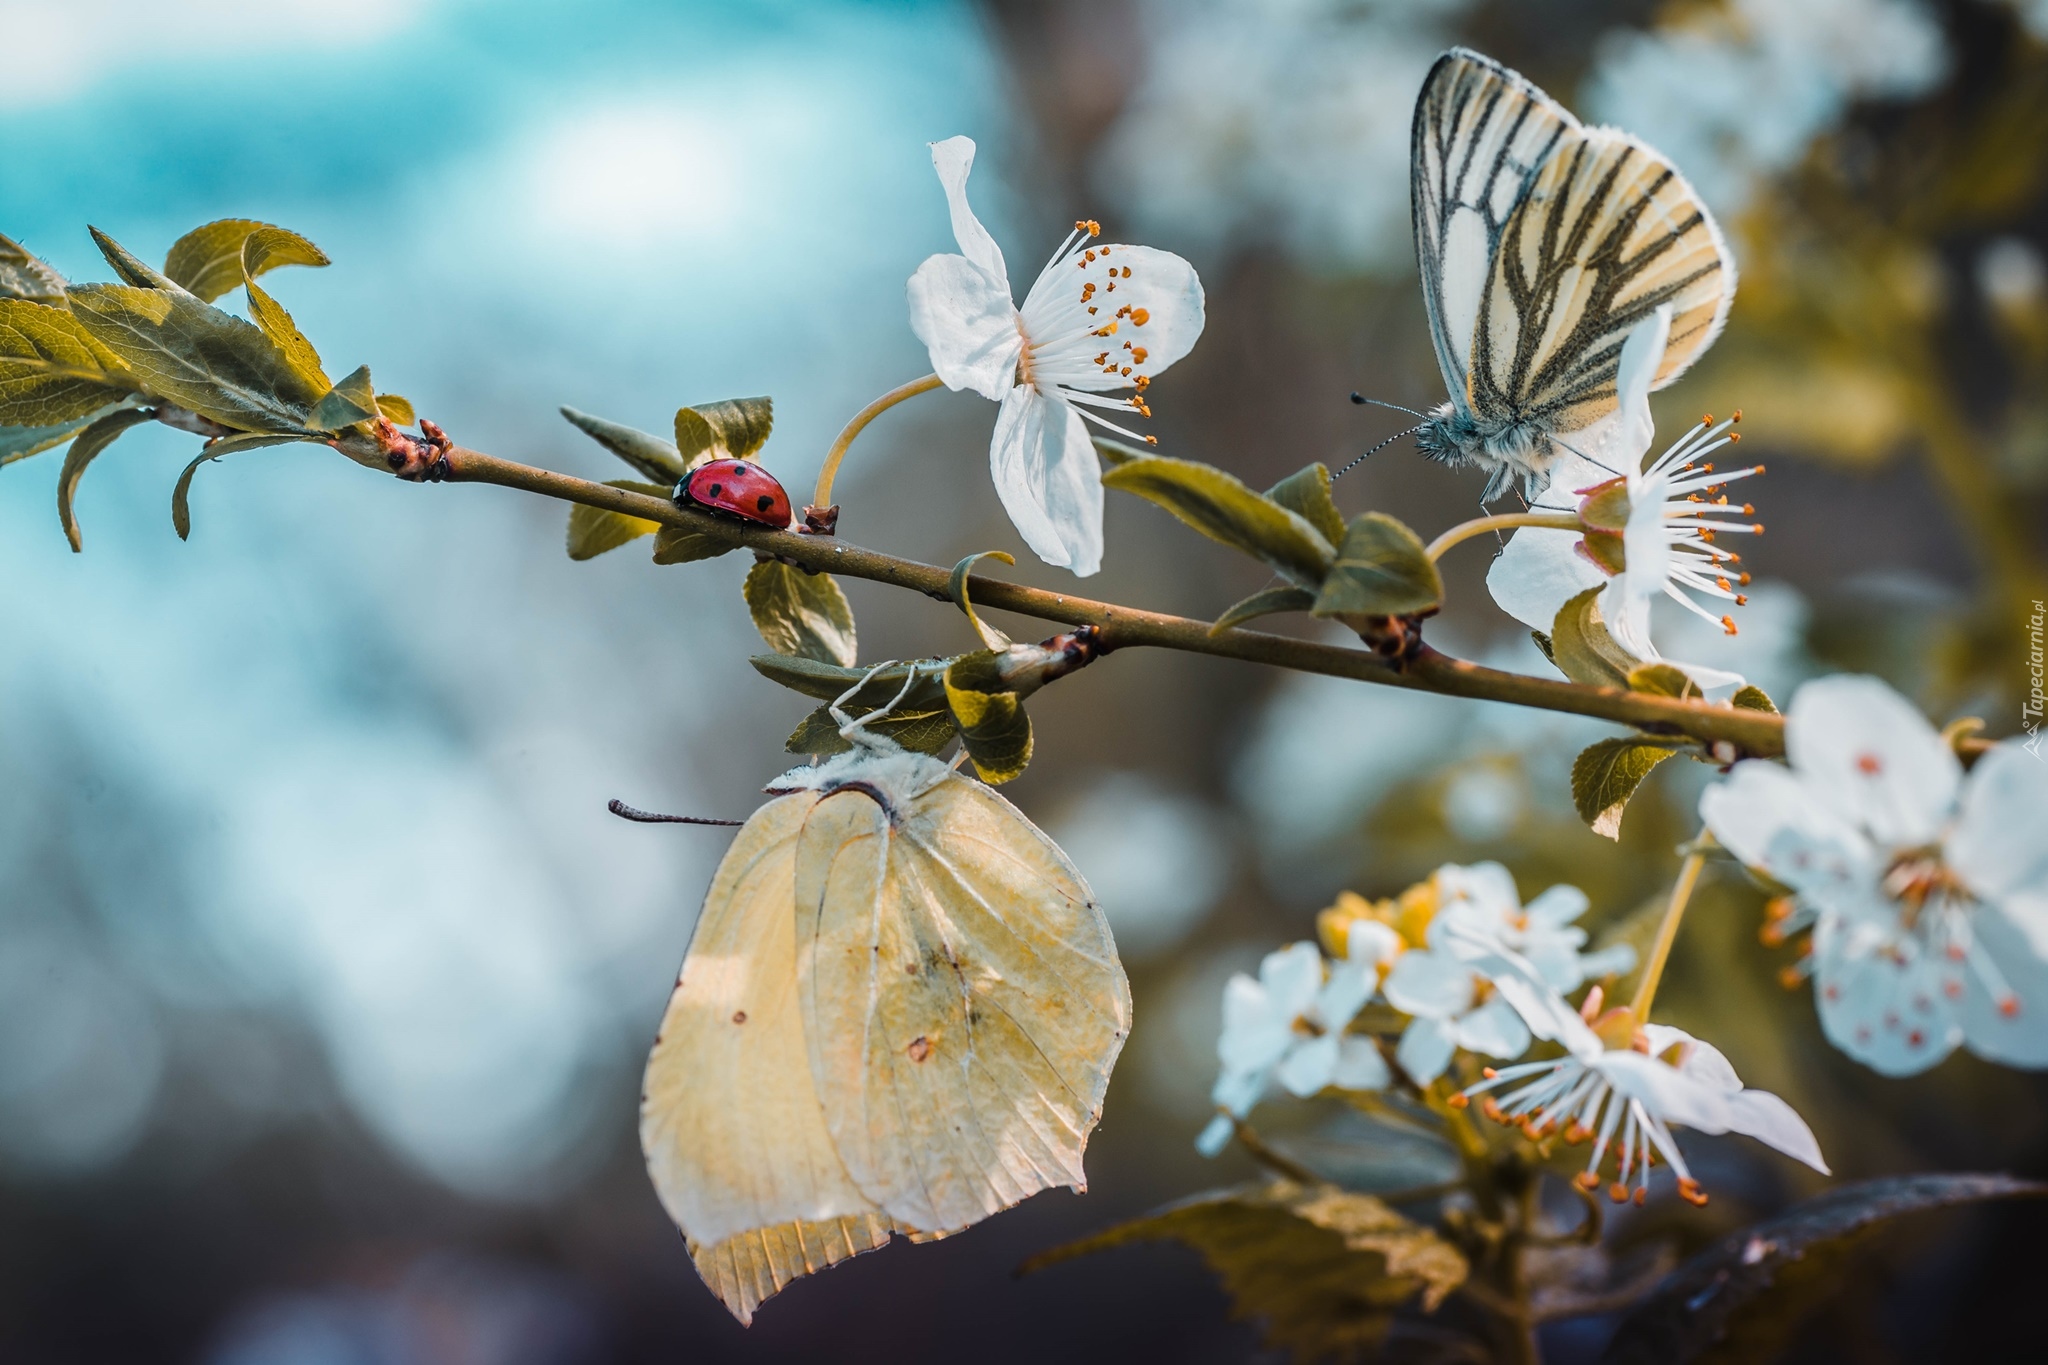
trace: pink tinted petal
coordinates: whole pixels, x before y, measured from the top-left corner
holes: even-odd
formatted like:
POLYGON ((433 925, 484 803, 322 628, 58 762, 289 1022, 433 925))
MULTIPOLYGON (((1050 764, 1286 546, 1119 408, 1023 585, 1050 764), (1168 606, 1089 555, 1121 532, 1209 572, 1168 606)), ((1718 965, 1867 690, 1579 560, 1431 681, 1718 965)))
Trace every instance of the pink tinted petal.
POLYGON ((1007 289, 961 255, 943 254, 929 257, 911 277, 907 289, 912 331, 927 347, 934 370, 951 390, 970 389, 992 400, 1001 400, 1014 382, 1022 341, 1007 289))
POLYGON ((1011 297, 1003 254, 973 212, 967 201, 966 186, 976 151, 975 143, 964 135, 930 144, 932 160, 947 198, 953 230, 962 255, 998 285, 1007 303, 1011 297))
POLYGON ((1816 794, 1839 815, 1866 830, 1881 846, 1902 847, 1930 843, 1938 837, 1953 811, 1962 773, 1957 758, 1926 719, 1905 699, 1877 678, 1837 675, 1806 683, 1795 695, 1787 716, 1786 741, 1789 762, 1816 794))
POLYGON ((1962 1041, 1962 1030, 1945 983, 1960 977, 1909 941, 1887 941, 1863 927, 1825 916, 1816 927, 1814 938, 1816 1003, 1825 1035, 1844 1053, 1885 1075, 1913 1075, 1938 1063, 1962 1041))
POLYGON ((2038 757, 2015 742, 1999 744, 1981 758, 1963 782, 1957 826, 1945 845, 1949 860, 1977 895, 1994 898, 2022 890, 2048 895, 2048 758, 2038 757))
POLYGON ((1103 495, 1099 461, 1080 415, 1063 400, 1027 385, 1017 385, 1004 397, 991 446, 991 472, 999 497, 1025 543, 1048 564, 1069 568, 1079 577, 1098 571, 1102 552, 1103 495))
POLYGON ((2023 898, 2014 906, 1981 905, 1970 917, 1977 947, 1987 954, 2006 990, 1997 993, 1975 972, 1961 966, 1964 989, 1959 1011, 1965 1040, 1972 1053, 2006 1065, 2032 1069, 2048 1068, 2048 965, 2014 913, 2048 915, 2048 904, 2031 904, 2023 898))

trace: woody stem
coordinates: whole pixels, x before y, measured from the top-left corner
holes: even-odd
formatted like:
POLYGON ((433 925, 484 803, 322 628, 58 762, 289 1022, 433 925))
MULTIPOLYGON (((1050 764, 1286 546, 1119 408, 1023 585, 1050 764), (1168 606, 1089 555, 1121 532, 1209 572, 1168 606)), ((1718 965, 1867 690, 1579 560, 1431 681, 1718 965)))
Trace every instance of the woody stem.
POLYGON ((897 387, 871 401, 848 422, 829 447, 819 474, 812 505, 820 509, 829 508, 836 474, 850 445, 866 426, 884 411, 910 398, 939 387, 943 381, 934 373, 897 387))
POLYGON ((1584 528, 1575 514, 1525 512, 1485 516, 1451 527, 1429 544, 1426 553, 1432 561, 1439 559, 1450 548, 1461 542, 1490 531, 1527 527, 1547 528, 1578 532, 1584 528))
POLYGON ((1649 1012, 1686 909, 1703 867, 1707 852, 1714 846, 1711 834, 1704 831, 1683 863, 1630 1006, 1635 1024, 1640 1026, 1648 1021, 1649 1012))

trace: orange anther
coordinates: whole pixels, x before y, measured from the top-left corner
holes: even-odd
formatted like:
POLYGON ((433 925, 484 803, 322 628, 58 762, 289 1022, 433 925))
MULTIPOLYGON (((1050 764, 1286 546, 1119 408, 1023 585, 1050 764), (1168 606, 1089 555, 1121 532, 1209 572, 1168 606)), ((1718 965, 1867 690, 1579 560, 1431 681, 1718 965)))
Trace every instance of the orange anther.
POLYGON ((1468 1107, 1470 1102, 1469 1097, 1461 1092, 1450 1096, 1446 1102, 1452 1109, 1464 1109, 1468 1107))
POLYGON ((1149 311, 1141 307, 1133 310, 1131 316, 1135 325, 1145 325, 1149 320, 1149 311))

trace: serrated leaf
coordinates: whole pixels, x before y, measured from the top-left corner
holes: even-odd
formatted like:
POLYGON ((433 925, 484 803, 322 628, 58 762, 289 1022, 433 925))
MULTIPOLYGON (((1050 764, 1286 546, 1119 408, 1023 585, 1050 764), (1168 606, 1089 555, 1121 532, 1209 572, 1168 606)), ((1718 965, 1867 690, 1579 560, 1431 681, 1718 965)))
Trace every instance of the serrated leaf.
POLYGON ((129 396, 139 386, 112 351, 98 343, 68 308, 9 298, 0 302, 0 426, 43 427, 61 425, 87 416, 129 396))
POLYGON ((1319 617, 1374 617, 1423 615, 1439 608, 1443 594, 1441 578, 1422 541, 1409 527, 1385 513, 1369 512, 1351 520, 1334 563, 1321 585, 1312 612, 1319 617))
POLYGON ((943 676, 948 707, 965 749, 981 779, 993 786, 1022 775, 1034 751, 1031 725, 1019 694, 1004 687, 995 650, 965 655, 949 664, 943 676))
POLYGON ((1737 689, 1730 699, 1731 705, 1737 708, 1775 714, 1779 713, 1773 701, 1763 689, 1752 684, 1737 689))
POLYGON ((1288 612, 1304 612, 1313 609, 1317 595, 1303 588, 1291 586, 1276 586, 1255 593, 1230 607, 1210 628, 1210 634, 1214 635, 1250 620, 1267 615, 1288 612))
POLYGON ((309 435, 311 414, 326 390, 301 375, 258 328, 208 305, 183 290, 155 290, 123 285, 93 284, 71 290, 71 312, 96 342, 115 355, 144 390, 231 428, 245 431, 309 435))
POLYGON ((336 432, 379 415, 369 369, 365 365, 337 382, 321 399, 312 414, 311 423, 321 431, 336 432))
POLYGON ((1203 1194, 1034 1257, 1021 1268, 1025 1274, 1078 1256, 1142 1241, 1175 1240, 1194 1248, 1222 1280, 1236 1318, 1261 1320, 1267 1346, 1290 1352, 1296 1362, 1368 1357, 1384 1338, 1397 1308, 1419 1296, 1424 1311, 1432 1311, 1467 1279, 1468 1265, 1457 1249, 1428 1228, 1408 1220, 1377 1198, 1333 1187, 1274 1183, 1203 1194))
POLYGON ((202 465, 244 450, 295 442, 304 438, 298 436, 261 433, 246 433, 211 441, 203 452, 185 467, 174 487, 172 499, 172 517, 174 529, 181 540, 189 539, 191 524, 189 501, 191 484, 198 468, 202 465))
POLYGON ((857 658, 857 632, 851 609, 842 589, 830 574, 813 574, 775 560, 758 562, 748 573, 742 591, 753 620, 764 641, 779 655, 801 657, 850 668, 857 658))
POLYGON ((1571 598, 1557 613, 1550 638, 1552 661, 1570 680, 1594 686, 1627 687, 1629 675, 1643 663, 1615 642, 1607 631, 1597 603, 1603 587, 1593 587, 1571 598))
MULTIPOLYGON (((899 709, 865 727, 869 732, 881 735, 914 752, 936 754, 949 744, 957 732, 948 711, 907 711, 899 709)), ((847 751, 852 746, 841 734, 837 722, 831 717, 829 707, 821 706, 807 716, 786 741, 785 750, 791 753, 829 755, 847 751)))
POLYGON ((1834 1286, 1835 1275, 1860 1238, 1901 1215, 1983 1201, 2048 1195, 2048 1186, 1999 1174, 1924 1174, 1871 1180, 1833 1189, 1771 1219, 1737 1230, 1678 1269, 1625 1316, 1601 1359, 1604 1365, 1682 1365, 1701 1360, 1756 1361, 1777 1358, 1800 1321, 1834 1286))
POLYGON ((657 534, 653 552, 653 562, 662 565, 686 563, 715 558, 737 548, 724 541, 691 529, 663 524, 657 534))
POLYGON ((688 471, 688 465, 674 444, 657 436, 564 406, 558 410, 565 419, 638 471, 647 479, 664 485, 664 496, 688 471))
POLYGON ((996 558, 1009 565, 1015 565, 1014 557, 1002 551, 988 551, 966 556, 955 565, 949 580, 949 594, 953 602, 962 610, 988 649, 999 650, 1008 648, 1013 642, 1006 634, 984 623, 975 610, 970 599, 968 579, 974 564, 983 558, 996 558))
POLYGON ((167 252, 163 274, 208 303, 245 283, 245 242, 254 234, 263 233, 268 240, 249 273, 253 276, 288 264, 322 268, 331 263, 325 253, 301 235, 254 220, 225 219, 203 225, 182 236, 167 252))
POLYGON ((944 711, 946 702, 941 676, 952 659, 928 659, 898 663, 884 669, 862 684, 868 670, 841 666, 799 656, 770 654, 752 656, 748 662, 764 677, 804 695, 830 703, 861 684, 845 704, 850 713, 865 713, 890 703, 902 689, 912 667, 917 669, 918 677, 898 708, 907 712, 944 711))
POLYGON ((1632 691, 1679 698, 1698 698, 1701 694, 1699 686, 1681 670, 1669 663, 1655 662, 1641 665, 1628 672, 1625 685, 1632 691))
POLYGON ((67 287, 64 277, 10 238, 0 234, 0 299, 13 299, 62 306, 67 287))
POLYGON ((1326 466, 1318 462, 1310 465, 1283 480, 1267 491, 1267 497, 1301 516, 1333 545, 1340 545, 1346 534, 1346 523, 1332 497, 1330 476, 1326 466))
MULTIPOLYGON (((375 395, 375 402, 379 415, 401 427, 412 425, 416 420, 416 412, 413 404, 401 394, 384 393, 375 395)), ((665 487, 660 490, 661 496, 666 496, 669 490, 665 487)))
POLYGON ((713 458, 750 458, 765 443, 772 429, 772 399, 764 396, 707 403, 679 409, 675 421, 676 447, 689 469, 713 458))
POLYGON ((88 230, 103 256, 121 279, 129 285, 137 288, 189 295, 189 291, 128 251, 113 239, 95 227, 89 225, 88 230))
POLYGON ((1578 813, 1596 833, 1616 840, 1626 804, 1649 773, 1675 751, 1670 747, 1622 736, 1598 741, 1581 752, 1574 761, 1571 776, 1572 794, 1578 813))
POLYGON ((153 419, 147 411, 123 407, 104 415, 83 430, 74 441, 60 472, 57 493, 59 517, 73 552, 82 552, 82 537, 75 518, 73 502, 78 484, 90 463, 123 432, 136 425, 153 419))
MULTIPOLYGON (((574 561, 588 560, 640 537, 657 533, 663 529, 663 524, 576 503, 569 511, 567 534, 567 554, 574 561)), ((623 481, 607 481, 607 486, 658 496, 666 496, 666 489, 651 484, 623 481)))
POLYGON ((283 229, 260 226, 248 233, 241 245, 243 283, 251 317, 287 363, 311 389, 328 391, 321 403, 340 396, 324 417, 317 406, 314 415, 322 430, 337 431, 374 414, 374 395, 366 366, 332 388, 317 351, 284 308, 255 282, 257 276, 275 264, 310 263, 299 259, 308 250, 319 255, 311 243, 283 229), (363 414, 345 421, 332 420, 350 410, 363 414))
POLYGON ((1256 557, 1301 586, 1318 586, 1336 558, 1335 548, 1311 523, 1222 470, 1199 462, 1147 455, 1118 465, 1103 474, 1103 486, 1128 492, 1154 502, 1206 536, 1256 557))

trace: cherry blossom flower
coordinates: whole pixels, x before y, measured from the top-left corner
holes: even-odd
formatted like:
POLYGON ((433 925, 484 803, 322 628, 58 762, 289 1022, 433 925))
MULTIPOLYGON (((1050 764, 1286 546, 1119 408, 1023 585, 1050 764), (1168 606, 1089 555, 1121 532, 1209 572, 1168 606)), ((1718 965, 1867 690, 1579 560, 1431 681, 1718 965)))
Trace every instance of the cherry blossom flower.
POLYGON ((1761 534, 1761 526, 1745 521, 1754 508, 1730 503, 1724 485, 1763 471, 1761 466, 1719 471, 1704 458, 1740 438, 1732 429, 1740 416, 1717 423, 1705 418, 1654 460, 1648 458, 1654 431, 1647 398, 1668 341, 1671 313, 1667 305, 1635 329, 1624 343, 1617 382, 1620 400, 1614 438, 1605 448, 1619 457, 1619 468, 1605 468, 1583 455, 1567 454, 1534 504, 1535 510, 1576 512, 1581 532, 1531 526, 1518 530, 1489 570, 1488 586, 1501 608, 1538 631, 1552 632, 1557 612, 1576 595, 1598 586, 1600 615, 1614 640, 1639 660, 1673 663, 1705 690, 1738 686, 1743 677, 1724 670, 1662 658, 1650 635, 1650 605, 1660 595, 1734 634, 1734 620, 1700 605, 1700 598, 1742 605, 1749 576, 1735 567, 1740 557, 1717 546, 1721 534, 1761 534))
POLYGON ((1880 1072, 1897 1076, 1925 1070, 1960 1045, 1993 1061, 2029 1068, 2048 1067, 2048 765, 2014 742, 1995 745, 1966 776, 1952 749, 1907 701, 1876 678, 1840 676, 1809 682, 1794 697, 1785 726, 1789 767, 1751 759, 1702 795, 1701 813, 1710 832, 1744 862, 1793 890, 1793 898, 1775 904, 1771 940, 1811 927, 1810 953, 1791 976, 1812 976, 1823 1030, 1834 1045, 1880 1072))
POLYGON ((1178 256, 1144 246, 1097 243, 1099 223, 1079 222, 1017 306, 1014 302, 1003 254, 967 203, 966 187, 976 145, 964 136, 932 144, 932 158, 949 203, 959 254, 935 254, 920 266, 907 284, 911 326, 930 353, 933 369, 950 389, 971 389, 1001 404, 990 452, 992 476, 1004 506, 1027 545, 1045 561, 1087 577, 1101 566, 1103 498, 1099 463, 1084 419, 1139 442, 1157 443, 1105 418, 1104 411, 1150 416, 1146 392, 1154 377, 1191 350, 1204 325, 1204 295, 1194 268, 1178 256))
POLYGON ((1245 1117, 1276 1081, 1291 1094, 1305 1098, 1332 1086, 1356 1091, 1384 1088, 1390 1076, 1375 1044, 1368 1038, 1346 1034, 1345 1029, 1373 994, 1378 980, 1375 962, 1367 960, 1370 935, 1360 935, 1357 950, 1362 956, 1338 962, 1326 973, 1324 959, 1313 943, 1299 942, 1266 955, 1256 979, 1239 972, 1227 983, 1223 1003, 1223 1028, 1217 1045, 1221 1071, 1211 1096, 1219 1112, 1198 1138, 1197 1149, 1212 1157, 1222 1150, 1233 1132, 1233 1118, 1245 1117))

